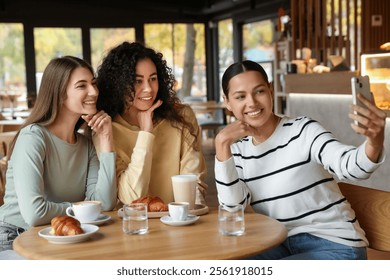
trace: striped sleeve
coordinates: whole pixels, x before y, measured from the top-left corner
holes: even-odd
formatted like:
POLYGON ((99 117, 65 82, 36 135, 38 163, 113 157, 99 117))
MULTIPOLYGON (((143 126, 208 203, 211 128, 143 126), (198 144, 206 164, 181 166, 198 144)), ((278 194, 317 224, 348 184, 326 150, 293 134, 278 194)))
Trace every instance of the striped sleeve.
POLYGON ((316 122, 308 126, 309 134, 314 135, 312 145, 311 152, 312 156, 319 164, 323 165, 326 170, 341 180, 350 180, 355 181, 369 178, 374 171, 379 167, 381 163, 372 163, 365 153, 365 148, 366 142, 357 147, 340 143, 332 134, 324 129, 316 122))
POLYGON ((216 185, 218 193, 218 197, 220 204, 227 205, 234 205, 241 204, 245 206, 250 203, 251 196, 249 190, 246 185, 243 181, 240 172, 242 168, 237 167, 233 158, 227 160, 222 162, 215 158, 215 169, 216 185))

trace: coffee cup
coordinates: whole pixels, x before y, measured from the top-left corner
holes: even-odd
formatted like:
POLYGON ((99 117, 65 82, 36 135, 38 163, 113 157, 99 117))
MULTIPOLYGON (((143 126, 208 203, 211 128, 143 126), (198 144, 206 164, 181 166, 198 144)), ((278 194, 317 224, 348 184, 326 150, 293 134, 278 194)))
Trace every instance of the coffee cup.
POLYGON ((188 202, 189 204, 189 210, 190 210, 194 209, 195 205, 196 196, 197 176, 193 174, 182 174, 180 175, 171 176, 175 203, 176 202, 188 202))
POLYGON ((171 217, 172 221, 184 221, 187 219, 189 207, 189 203, 187 202, 172 202, 168 204, 169 216, 171 217))
POLYGON ((73 217, 78 220, 82 223, 86 223, 94 221, 98 218, 101 212, 101 202, 99 201, 80 201, 82 202, 77 202, 72 204, 72 206, 68 207, 66 210, 66 214, 69 216, 73 217))
POLYGON ((296 74, 298 70, 297 69, 297 64, 293 63, 288 63, 287 66, 287 73, 290 74, 296 74))

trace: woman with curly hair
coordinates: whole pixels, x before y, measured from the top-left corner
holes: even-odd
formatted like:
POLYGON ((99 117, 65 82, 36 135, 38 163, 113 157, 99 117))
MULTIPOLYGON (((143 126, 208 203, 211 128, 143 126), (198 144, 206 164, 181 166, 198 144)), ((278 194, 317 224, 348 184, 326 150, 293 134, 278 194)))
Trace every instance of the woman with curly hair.
POLYGON ((190 107, 182 104, 174 91, 175 79, 162 54, 139 43, 124 42, 109 51, 102 63, 98 68, 97 76, 97 83, 100 93, 98 100, 98 108, 106 111, 113 119, 114 146, 117 153, 117 172, 118 194, 121 203, 129 203, 136 199, 147 195, 158 196, 166 203, 174 200, 171 180, 171 176, 179 174, 197 174, 198 180, 196 203, 203 204, 207 186, 204 182, 206 171, 205 161, 201 149, 201 134, 196 118, 190 107))

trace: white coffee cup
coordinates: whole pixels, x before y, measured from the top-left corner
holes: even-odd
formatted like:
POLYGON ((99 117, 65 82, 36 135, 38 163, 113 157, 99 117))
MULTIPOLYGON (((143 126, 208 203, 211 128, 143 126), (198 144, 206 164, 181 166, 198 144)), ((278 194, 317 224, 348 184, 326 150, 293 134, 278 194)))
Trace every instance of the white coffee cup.
POLYGON ((188 202, 189 204, 189 210, 190 210, 194 209, 195 205, 196 196, 197 176, 193 174, 182 174, 180 175, 171 176, 175 203, 176 202, 188 202))
POLYGON ((169 215, 173 221, 184 221, 187 219, 189 207, 189 203, 187 202, 172 202, 168 204, 169 215))
POLYGON ((80 201, 82 202, 77 202, 72 204, 72 206, 71 206, 66 209, 66 213, 67 215, 75 218, 81 222, 82 223, 86 223, 94 221, 98 218, 101 212, 101 202, 99 201, 80 201))

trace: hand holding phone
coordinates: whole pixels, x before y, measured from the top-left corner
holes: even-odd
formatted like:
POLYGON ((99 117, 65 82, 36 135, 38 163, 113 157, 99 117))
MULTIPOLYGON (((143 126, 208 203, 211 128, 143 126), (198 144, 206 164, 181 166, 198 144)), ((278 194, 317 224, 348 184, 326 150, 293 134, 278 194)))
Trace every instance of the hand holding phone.
MULTIPOLYGON (((365 98, 371 102, 373 102, 373 96, 370 89, 370 84, 369 77, 367 76, 358 76, 356 77, 352 77, 351 80, 352 94, 353 104, 358 106, 361 107, 366 108, 366 106, 357 98, 358 94, 360 94, 365 97, 365 98)), ((355 122, 354 120, 355 125, 361 126, 359 122, 355 120, 355 122)), ((358 112, 354 111, 354 114, 359 114, 358 112)))

